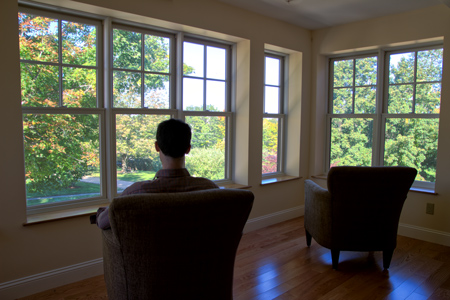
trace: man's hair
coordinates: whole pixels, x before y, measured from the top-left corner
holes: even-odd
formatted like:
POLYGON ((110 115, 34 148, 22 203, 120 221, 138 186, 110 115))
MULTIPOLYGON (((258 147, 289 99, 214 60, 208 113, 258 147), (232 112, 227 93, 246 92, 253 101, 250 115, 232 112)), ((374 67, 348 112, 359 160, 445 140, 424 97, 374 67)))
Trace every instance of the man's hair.
POLYGON ((169 156, 173 158, 178 158, 184 156, 190 145, 191 137, 191 129, 189 125, 182 121, 178 119, 170 119, 160 123, 157 129, 156 140, 160 149, 164 155, 169 156))

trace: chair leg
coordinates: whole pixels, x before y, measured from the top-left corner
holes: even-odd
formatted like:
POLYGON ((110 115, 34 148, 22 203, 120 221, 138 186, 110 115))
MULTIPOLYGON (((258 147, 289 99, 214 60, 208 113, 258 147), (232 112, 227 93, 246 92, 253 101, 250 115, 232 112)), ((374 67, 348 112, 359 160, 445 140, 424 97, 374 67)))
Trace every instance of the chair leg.
POLYGON ((336 270, 337 270, 339 261, 340 250, 333 250, 332 248, 331 252, 332 258, 332 268, 336 270))
POLYGON ((384 250, 383 253, 383 267, 386 271, 389 268, 391 261, 393 255, 394 249, 389 249, 391 250, 384 250))
POLYGON ((305 229, 306 236, 307 246, 310 247, 311 245, 312 237, 310 233, 305 229))

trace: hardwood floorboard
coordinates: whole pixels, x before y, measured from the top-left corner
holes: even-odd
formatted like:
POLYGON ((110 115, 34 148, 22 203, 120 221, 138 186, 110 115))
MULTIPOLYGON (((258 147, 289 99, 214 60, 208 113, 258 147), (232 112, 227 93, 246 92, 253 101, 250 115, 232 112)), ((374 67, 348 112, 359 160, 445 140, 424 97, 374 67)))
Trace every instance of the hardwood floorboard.
MULTIPOLYGON (((402 236, 398 236, 398 244, 388 271, 382 270, 382 252, 352 252, 342 251, 340 257, 339 270, 331 269, 331 252, 313 241, 311 247, 307 247, 302 217, 300 217, 245 234, 242 239, 236 256, 234 283, 234 300, 296 300, 300 299, 313 300, 379 300, 422 300, 426 299, 435 300, 450 299, 450 247, 439 245, 402 236)), ((98 276, 19 299, 22 300, 48 300, 107 299, 105 282, 103 276, 98 276)))

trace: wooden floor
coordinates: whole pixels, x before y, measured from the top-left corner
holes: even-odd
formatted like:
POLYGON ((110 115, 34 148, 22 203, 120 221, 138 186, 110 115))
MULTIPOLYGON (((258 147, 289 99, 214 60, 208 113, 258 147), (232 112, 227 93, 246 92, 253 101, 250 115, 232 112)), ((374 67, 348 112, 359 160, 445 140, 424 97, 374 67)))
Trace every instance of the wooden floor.
MULTIPOLYGON (((306 244, 302 217, 291 220, 248 233, 243 236, 236 259, 234 283, 234 300, 259 299, 263 300, 272 299, 286 300, 295 299, 341 299, 345 300, 388 299, 396 300, 403 299, 413 300, 426 299, 450 299, 450 247, 439 245, 401 236, 398 237, 398 242, 389 271, 382 271, 382 252, 369 253, 341 252, 339 270, 332 270, 330 251, 313 242, 309 249, 306 244)), ((21 300, 86 299, 107 299, 103 275, 92 278, 27 297, 21 300)))

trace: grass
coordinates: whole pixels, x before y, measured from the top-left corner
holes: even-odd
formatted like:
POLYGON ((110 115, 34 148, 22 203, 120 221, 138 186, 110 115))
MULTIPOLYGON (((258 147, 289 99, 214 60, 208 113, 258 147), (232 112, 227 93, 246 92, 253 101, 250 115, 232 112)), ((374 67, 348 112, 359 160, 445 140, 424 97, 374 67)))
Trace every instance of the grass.
MULTIPOLYGON (((92 183, 88 183, 79 181, 71 187, 59 190, 50 189, 45 192, 27 193, 27 205, 29 206, 59 202, 100 196, 100 185, 92 183)), ((138 171, 131 173, 122 174, 118 169, 117 179, 126 181, 135 182, 139 181, 152 180, 157 172, 154 171, 138 171)), ((88 176, 94 177, 98 177, 100 176, 98 172, 93 172, 88 176)), ((119 193, 124 190, 118 189, 119 193)))

